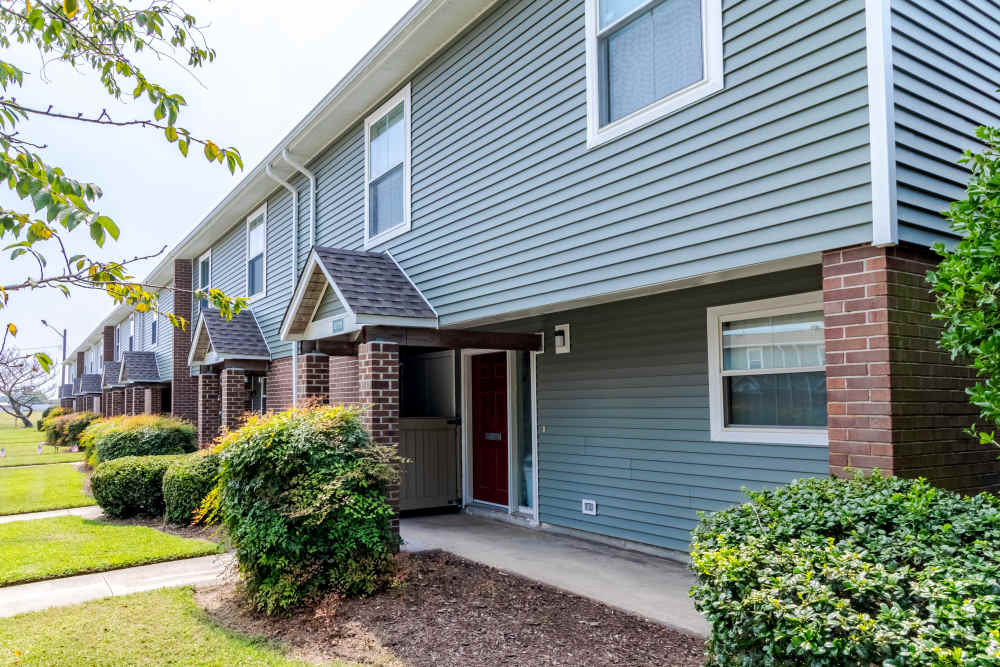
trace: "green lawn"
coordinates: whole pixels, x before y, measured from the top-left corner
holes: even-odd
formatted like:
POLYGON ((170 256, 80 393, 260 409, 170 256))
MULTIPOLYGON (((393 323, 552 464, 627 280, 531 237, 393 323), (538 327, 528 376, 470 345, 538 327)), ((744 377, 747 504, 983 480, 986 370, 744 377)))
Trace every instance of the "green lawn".
POLYGON ((125 567, 216 553, 222 549, 219 545, 203 540, 181 538, 143 526, 117 525, 70 516, 0 523, 0 586, 85 573, 104 571, 125 567))
POLYGON ((39 665, 292 665, 306 664, 286 658, 277 645, 229 631, 217 625, 196 605, 190 588, 161 590, 105 599, 6 618, 0 621, 0 664, 39 665))
POLYGON ((13 418, 5 414, 0 414, 0 448, 4 449, 4 456, 0 457, 0 468, 14 466, 83 461, 83 452, 57 451, 53 446, 44 445, 42 454, 37 454, 38 444, 45 442, 45 434, 33 428, 29 429, 24 428, 14 422, 13 418))
POLYGON ((42 465, 25 467, 0 469, 0 516, 56 509, 94 505, 94 499, 82 491, 85 475, 77 470, 75 465, 63 465, 42 465))

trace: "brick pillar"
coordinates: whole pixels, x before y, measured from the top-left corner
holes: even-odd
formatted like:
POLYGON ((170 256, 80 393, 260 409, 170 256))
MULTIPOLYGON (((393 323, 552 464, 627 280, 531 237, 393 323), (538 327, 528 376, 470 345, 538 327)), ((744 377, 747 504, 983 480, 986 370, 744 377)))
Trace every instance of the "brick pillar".
POLYGON ((279 412, 292 408, 292 357, 288 356, 275 359, 270 362, 267 373, 267 399, 269 412, 279 412))
POLYGON ((298 382, 297 400, 300 405, 312 403, 320 403, 325 404, 329 403, 330 381, 330 367, 328 355, 316 352, 310 352, 298 355, 297 384, 298 382))
POLYGON ((111 392, 111 416, 119 416, 125 414, 125 391, 122 389, 116 389, 111 392))
POLYGON ((226 429, 233 430, 241 424, 248 409, 248 397, 247 376, 245 370, 233 368, 222 369, 219 377, 220 395, 221 426, 226 429))
POLYGON ((70 410, 74 410, 74 400, 71 398, 61 398, 60 401, 60 407, 70 410))
POLYGON ((877 248, 865 245, 824 252, 823 281, 827 360, 828 417, 831 474, 842 476, 850 473, 844 468, 873 469, 905 477, 924 477, 939 486, 969 492, 1000 489, 1000 467, 995 450, 982 446, 962 432, 976 420, 977 411, 970 404, 965 391, 975 376, 965 363, 955 362, 936 344, 942 327, 931 316, 935 303, 924 277, 937 263, 937 255, 925 248, 911 245, 877 248))
POLYGON ((78 352, 76 358, 76 377, 81 379, 85 372, 85 352, 78 352))
POLYGON ((103 389, 101 397, 101 416, 107 417, 112 415, 111 409, 112 411, 111 391, 108 389, 103 389))
POLYGON ((331 405, 359 405, 359 391, 358 358, 353 356, 330 356, 329 361, 329 372, 330 378, 329 401, 331 405))
POLYGON ((192 335, 196 323, 191 322, 193 298, 190 291, 193 285, 192 276, 192 261, 180 259, 174 261, 174 288, 173 313, 188 322, 187 329, 183 331, 178 329, 173 332, 171 361, 172 365, 171 414, 194 423, 199 423, 199 382, 197 376, 192 376, 188 363, 192 335))
MULTIPOLYGON (((358 345, 358 372, 359 402, 365 409, 362 415, 362 421, 374 442, 399 448, 399 347, 396 343, 375 342, 358 345)), ((396 511, 396 516, 392 521, 393 530, 398 534, 399 486, 394 484, 389 490, 389 502, 396 511)))
POLYGON ((104 362, 110 362, 115 360, 114 339, 115 326, 105 326, 103 329, 102 339, 103 347, 103 358, 104 362))
POLYGON ((204 446, 211 442, 219 433, 221 422, 220 412, 221 406, 221 389, 219 375, 212 373, 204 372, 198 376, 198 436, 199 444, 204 446))

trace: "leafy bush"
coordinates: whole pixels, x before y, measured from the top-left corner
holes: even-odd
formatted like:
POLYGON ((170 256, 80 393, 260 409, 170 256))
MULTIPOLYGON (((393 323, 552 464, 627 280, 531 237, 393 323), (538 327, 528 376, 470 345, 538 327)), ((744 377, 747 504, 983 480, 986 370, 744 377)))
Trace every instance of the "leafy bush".
POLYGON ((203 451, 184 456, 171 464, 164 475, 162 488, 165 505, 165 519, 171 523, 186 524, 191 523, 202 502, 216 484, 219 467, 219 454, 203 451))
POLYGON ((42 431, 44 428, 44 422, 47 418, 52 417, 61 416, 69 413, 70 409, 57 406, 50 405, 43 411, 39 419, 36 423, 36 427, 38 431, 42 431))
POLYGON ((99 418, 97 414, 87 411, 82 412, 74 412, 60 416, 50 417, 44 421, 43 427, 48 444, 59 447, 71 447, 79 444, 79 437, 83 430, 93 421, 99 418))
POLYGON ((394 448, 373 443, 359 421, 357 412, 349 408, 326 406, 296 409, 274 415, 250 418, 241 429, 226 434, 217 446, 221 461, 218 487, 206 501, 207 508, 217 501, 218 513, 234 545, 246 592, 255 607, 270 614, 286 611, 330 591, 348 596, 369 595, 389 584, 394 571, 394 553, 399 540, 390 527, 394 511, 386 500, 388 486, 398 478, 393 464, 399 461, 394 448))
POLYGON ((114 518, 125 518, 135 516, 162 517, 165 510, 162 488, 164 474, 168 467, 181 457, 174 455, 159 455, 161 456, 123 457, 99 464, 90 479, 91 489, 97 503, 108 516, 114 518))
POLYGON ((805 479, 774 491, 749 494, 750 502, 702 518, 695 532, 691 563, 699 579, 691 593, 696 606, 710 622, 709 665, 996 665, 1000 658, 1000 500, 989 494, 967 497, 933 487, 925 481, 882 477, 876 473, 870 479, 805 479))
POLYGON ((177 418, 156 415, 116 416, 92 424, 81 440, 88 452, 88 460, 95 464, 127 456, 143 456, 190 453, 197 449, 196 429, 191 423, 177 418))

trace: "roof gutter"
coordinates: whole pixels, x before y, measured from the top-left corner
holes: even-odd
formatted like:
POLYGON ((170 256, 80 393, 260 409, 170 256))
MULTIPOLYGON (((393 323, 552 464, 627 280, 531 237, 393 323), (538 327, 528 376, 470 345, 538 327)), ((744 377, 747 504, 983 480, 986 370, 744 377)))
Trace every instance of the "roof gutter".
POLYGON ((315 244, 316 233, 317 193, 317 179, 313 172, 308 169, 294 158, 287 148, 282 150, 281 156, 283 160, 295 169, 305 175, 310 184, 310 213, 309 244, 311 248, 315 244))
MULTIPOLYGON (((290 192, 292 199, 292 224, 293 228, 292 241, 292 259, 291 266, 292 270, 291 283, 294 287, 298 274, 298 237, 299 231, 298 208, 298 190, 288 182, 275 175, 269 162, 265 166, 265 172, 267 176, 290 192)), ((297 405, 297 388, 298 344, 293 342, 292 351, 292 406, 297 405)))

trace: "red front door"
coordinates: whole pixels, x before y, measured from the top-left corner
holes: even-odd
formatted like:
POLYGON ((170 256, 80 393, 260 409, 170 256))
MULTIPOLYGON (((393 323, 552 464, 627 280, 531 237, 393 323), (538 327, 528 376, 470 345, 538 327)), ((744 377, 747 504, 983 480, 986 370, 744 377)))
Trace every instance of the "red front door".
POLYGON ((473 356, 471 377, 473 409, 473 499, 508 506, 508 447, 506 353, 500 352, 473 356))

